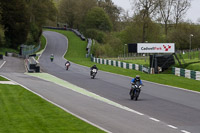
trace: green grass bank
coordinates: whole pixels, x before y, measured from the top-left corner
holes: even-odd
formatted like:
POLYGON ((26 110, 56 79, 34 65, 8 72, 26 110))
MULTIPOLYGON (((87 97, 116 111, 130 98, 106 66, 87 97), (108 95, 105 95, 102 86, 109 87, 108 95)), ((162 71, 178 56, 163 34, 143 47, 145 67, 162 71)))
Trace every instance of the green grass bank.
MULTIPOLYGON (((183 88, 200 92, 200 81, 189 79, 183 77, 179 77, 171 74, 156 74, 152 75, 140 72, 141 71, 131 70, 125 69, 111 66, 105 65, 97 64, 97 67, 101 70, 118 74, 133 77, 135 77, 135 75, 139 74, 143 80, 145 80, 153 82, 171 86, 183 88)), ((90 59, 85 57, 86 53, 85 48, 86 50, 87 42, 85 41, 81 41, 81 39, 76 36, 73 32, 68 31, 54 30, 49 30, 52 31, 59 32, 67 37, 69 42, 68 52, 66 53, 65 58, 75 63, 86 66, 90 67, 94 64, 90 59)), ((88 70, 88 76, 89 74, 89 68, 88 70)))
POLYGON ((0 85, 0 133, 102 133, 103 131, 81 120, 66 112, 52 104, 47 102, 38 96, 21 87, 22 86, 14 85, 0 85))
POLYGON ((40 39, 41 43, 41 46, 38 52, 42 51, 42 49, 43 51, 46 45, 46 40, 44 36, 42 35, 40 39))

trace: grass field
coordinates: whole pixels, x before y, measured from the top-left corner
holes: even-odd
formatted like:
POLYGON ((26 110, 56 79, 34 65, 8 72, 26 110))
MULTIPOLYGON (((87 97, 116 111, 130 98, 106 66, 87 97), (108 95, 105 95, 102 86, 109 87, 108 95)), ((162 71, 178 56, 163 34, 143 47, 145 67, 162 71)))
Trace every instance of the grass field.
POLYGON ((10 81, 8 80, 7 79, 0 76, 0 81, 10 81))
MULTIPOLYGON (((189 59, 188 57, 188 53, 185 54, 181 54, 184 59, 184 63, 183 60, 180 59, 180 60, 182 64, 182 66, 179 65, 177 60, 175 59, 176 64, 173 66, 177 67, 191 70, 200 71, 200 59, 198 58, 199 52, 195 52, 193 53, 192 51, 191 55, 194 55, 195 58, 189 59)), ((149 67, 150 65, 149 61, 149 57, 148 56, 145 62, 145 59, 134 59, 128 60, 124 59, 126 60, 120 60, 127 63, 138 64, 143 65, 149 67)), ((173 72, 169 70, 168 72, 171 73, 173 72)))
POLYGON ((41 98, 34 94, 19 86, 15 85, 0 85, 0 133, 99 133, 104 132, 99 129, 75 117, 52 104, 47 102, 41 98))
MULTIPOLYGON (((170 85, 172 86, 179 87, 191 90, 199 91, 200 93, 200 82, 195 80, 189 79, 183 77, 179 77, 171 74, 156 74, 152 75, 143 73, 139 71, 133 70, 124 69, 107 65, 97 64, 97 67, 101 70, 110 72, 127 76, 134 77, 135 77, 135 75, 139 74, 143 80, 151 81, 154 82, 166 85, 170 85)), ((67 36, 67 37, 69 41, 69 48, 67 53, 65 56, 67 59, 75 63, 90 67, 94 64, 89 58, 85 58, 86 51, 85 51, 87 43, 78 38, 73 32, 67 31, 56 30, 52 30, 50 31, 55 31, 67 36)), ((89 74, 89 69, 88 71, 88 76, 89 74)))

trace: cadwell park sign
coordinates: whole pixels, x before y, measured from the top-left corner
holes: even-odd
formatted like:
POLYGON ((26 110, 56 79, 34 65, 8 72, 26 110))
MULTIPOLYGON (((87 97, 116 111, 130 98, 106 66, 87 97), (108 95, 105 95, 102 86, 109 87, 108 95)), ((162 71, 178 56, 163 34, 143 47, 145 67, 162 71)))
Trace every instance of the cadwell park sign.
POLYGON ((175 44, 173 43, 137 43, 137 53, 175 53, 175 44))

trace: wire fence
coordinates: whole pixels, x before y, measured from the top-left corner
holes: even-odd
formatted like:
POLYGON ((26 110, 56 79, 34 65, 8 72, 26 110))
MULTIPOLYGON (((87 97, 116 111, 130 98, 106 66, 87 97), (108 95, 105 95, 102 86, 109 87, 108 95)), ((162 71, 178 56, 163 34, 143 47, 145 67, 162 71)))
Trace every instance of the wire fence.
POLYGON ((34 54, 35 53, 40 49, 41 45, 39 42, 39 45, 35 47, 35 45, 22 45, 20 46, 22 50, 21 51, 21 55, 25 57, 28 55, 34 54))

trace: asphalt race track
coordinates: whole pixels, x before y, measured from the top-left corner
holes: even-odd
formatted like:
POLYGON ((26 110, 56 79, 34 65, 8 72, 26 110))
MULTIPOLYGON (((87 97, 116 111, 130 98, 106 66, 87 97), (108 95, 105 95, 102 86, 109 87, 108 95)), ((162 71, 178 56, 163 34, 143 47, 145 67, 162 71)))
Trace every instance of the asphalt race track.
POLYGON ((8 73, 16 68, 8 69, 11 65, 13 60, 19 60, 14 58, 8 57, 7 61, 4 66, 0 69, 0 73, 22 84, 35 92, 56 103, 83 118, 111 132, 118 133, 116 132, 133 133, 176 133, 180 132, 185 133, 200 133, 200 93, 192 92, 176 88, 165 86, 143 81, 144 86, 142 87, 142 91, 138 101, 131 101, 129 97, 130 82, 131 78, 100 71, 99 70, 96 79, 91 79, 89 75, 90 70, 89 68, 72 63, 68 71, 66 71, 64 65, 66 61, 63 57, 68 46, 67 39, 62 35, 54 32, 46 31, 43 33, 47 40, 47 46, 39 60, 43 72, 46 72, 87 90, 107 99, 129 108, 129 109, 137 111, 145 115, 140 115, 136 113, 119 108, 75 92, 50 82, 26 75, 20 69, 16 72, 8 73), (55 58, 53 62, 50 62, 50 54, 54 54, 55 58))

